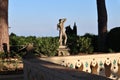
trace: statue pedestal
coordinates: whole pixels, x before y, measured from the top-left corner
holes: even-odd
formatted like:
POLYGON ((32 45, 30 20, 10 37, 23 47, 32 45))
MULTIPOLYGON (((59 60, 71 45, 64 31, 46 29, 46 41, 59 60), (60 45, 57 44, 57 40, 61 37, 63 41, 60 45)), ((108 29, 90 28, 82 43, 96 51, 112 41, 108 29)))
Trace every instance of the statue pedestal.
POLYGON ((69 50, 67 47, 68 46, 59 46, 58 50, 57 48, 58 52, 58 56, 66 56, 70 55, 69 50))

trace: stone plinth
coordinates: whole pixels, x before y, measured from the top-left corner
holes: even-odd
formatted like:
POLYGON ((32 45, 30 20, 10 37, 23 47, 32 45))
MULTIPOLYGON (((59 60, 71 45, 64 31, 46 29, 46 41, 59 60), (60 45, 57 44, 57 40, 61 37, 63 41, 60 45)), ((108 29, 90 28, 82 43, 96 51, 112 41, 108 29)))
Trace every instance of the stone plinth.
POLYGON ((68 49, 67 46, 59 46, 58 50, 57 48, 58 52, 58 56, 66 56, 70 55, 69 51, 69 47, 68 49))

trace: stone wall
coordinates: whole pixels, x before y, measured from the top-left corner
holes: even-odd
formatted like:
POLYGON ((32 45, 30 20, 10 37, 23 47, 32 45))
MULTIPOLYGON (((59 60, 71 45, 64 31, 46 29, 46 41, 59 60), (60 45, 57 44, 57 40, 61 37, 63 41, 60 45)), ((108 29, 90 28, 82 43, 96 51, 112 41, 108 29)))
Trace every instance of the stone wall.
POLYGON ((100 54, 88 55, 70 56, 58 57, 54 57, 40 58, 42 60, 48 61, 53 63, 62 65, 62 66, 71 68, 76 69, 79 71, 82 71, 98 75, 104 76, 112 79, 119 80, 120 80, 120 53, 113 53, 115 54, 111 53, 113 54, 109 53, 111 54, 100 54))

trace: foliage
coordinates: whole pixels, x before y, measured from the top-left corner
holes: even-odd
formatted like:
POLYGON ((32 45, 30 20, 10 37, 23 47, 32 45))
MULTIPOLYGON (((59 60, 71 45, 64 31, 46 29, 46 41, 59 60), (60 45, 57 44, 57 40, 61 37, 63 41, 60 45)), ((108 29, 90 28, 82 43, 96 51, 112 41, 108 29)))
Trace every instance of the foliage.
POLYGON ((68 44, 67 42, 69 49, 70 47, 70 53, 74 54, 78 54, 79 52, 86 53, 92 53, 94 49, 93 44, 93 42, 96 47, 96 45, 93 41, 95 37, 94 35, 89 34, 85 34, 85 35, 80 37, 75 35, 69 36, 68 37, 68 44))
POLYGON ((70 53, 73 54, 77 54, 79 51, 78 47, 79 47, 77 44, 78 36, 74 35, 70 35, 68 36, 68 40, 67 44, 70 50, 70 53))
MULTIPOLYGON (((18 54, 18 50, 30 43, 33 43, 34 45, 34 54, 40 55, 41 53, 47 56, 55 56, 57 52, 57 50, 59 46, 59 38, 57 37, 43 37, 27 36, 29 37, 22 36, 18 36, 13 33, 11 33, 10 38, 10 40, 11 50, 10 50, 12 54, 10 55, 15 56, 17 55, 18 57, 19 55, 22 56, 26 53, 24 52, 23 54, 23 52, 18 54)), ((94 48, 97 52, 97 36, 87 33, 88 34, 84 34, 86 35, 80 37, 76 35, 72 34, 73 35, 68 35, 68 38, 67 45, 70 50, 70 53, 74 54, 78 54, 79 52, 86 53, 92 53, 94 50, 94 48)))
POLYGON ((120 27, 116 27, 116 28, 111 29, 107 36, 107 45, 109 49, 112 49, 112 51, 119 52, 120 50, 120 27))
POLYGON ((37 41, 38 41, 38 45, 36 46, 38 46, 37 51, 45 55, 50 56, 55 56, 56 55, 59 44, 58 43, 58 38, 56 37, 57 38, 49 37, 41 37, 43 38, 38 38, 37 41))
POLYGON ((87 33, 82 37, 87 37, 91 39, 91 46, 93 46, 94 50, 93 52, 98 52, 98 36, 93 34, 87 33))
POLYGON ((80 52, 85 53, 92 53, 93 52, 93 48, 91 44, 91 38, 85 37, 80 37, 78 40, 79 48, 80 52))
MULTIPOLYGON (((34 53, 36 54, 40 54, 41 53, 47 56, 52 56, 56 55, 58 46, 59 46, 58 43, 58 38, 56 37, 38 37, 38 38, 34 36, 30 36, 26 37, 22 36, 18 36, 13 33, 11 33, 10 38, 10 42, 11 48, 10 49, 12 50, 10 50, 12 54, 10 55, 12 56, 16 56, 16 55, 19 50, 20 49, 26 46, 27 44, 32 43, 34 44, 35 49, 34 53)), ((21 55, 19 56, 23 56, 25 53, 23 52, 18 54, 21 55)))
MULTIPOLYGON (((58 40, 59 42, 58 37, 40 37, 36 38, 35 36, 30 36, 26 37, 22 36, 16 36, 13 32, 10 36, 10 40, 11 50, 12 54, 10 55, 15 56, 16 56, 18 50, 24 46, 29 43, 34 43, 35 48, 35 52, 39 55, 41 53, 47 56, 54 56, 56 55, 59 44, 58 42, 58 40)), ((93 51, 93 47, 91 47, 92 43, 91 44, 91 39, 86 36, 79 38, 78 36, 74 35, 70 36, 72 35, 69 35, 68 38, 67 44, 70 49, 70 53, 75 54, 79 53, 80 52, 91 53, 93 51)), ((19 53, 19 55, 23 56, 23 53, 19 53)))
POLYGON ((111 49, 109 49, 107 50, 111 53, 115 52, 111 49))
POLYGON ((10 52, 15 53, 13 52, 17 52, 21 47, 22 49, 23 45, 25 45, 26 44, 25 39, 25 37, 21 36, 17 36, 16 34, 12 33, 11 33, 9 37, 10 37, 10 52))
POLYGON ((3 58, 5 57, 3 56, 5 56, 3 52, 0 52, 0 59, 3 58))

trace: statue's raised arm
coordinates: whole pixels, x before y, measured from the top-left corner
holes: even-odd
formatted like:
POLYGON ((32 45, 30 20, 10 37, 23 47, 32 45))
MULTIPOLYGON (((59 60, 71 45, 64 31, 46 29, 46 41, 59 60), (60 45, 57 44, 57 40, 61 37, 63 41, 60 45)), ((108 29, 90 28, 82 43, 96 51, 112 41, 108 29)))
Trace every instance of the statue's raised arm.
POLYGON ((63 23, 68 19, 64 18, 62 19, 63 21, 63 23))

